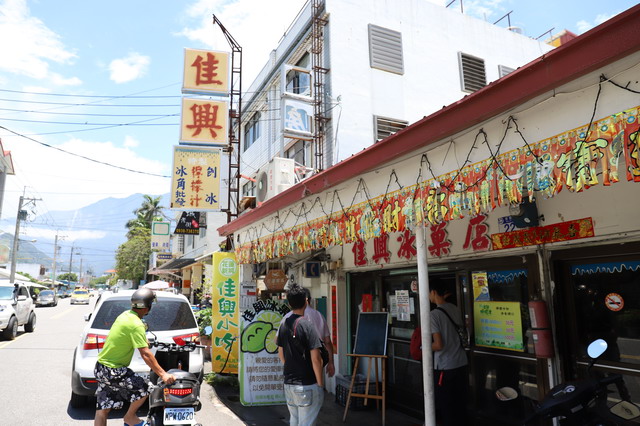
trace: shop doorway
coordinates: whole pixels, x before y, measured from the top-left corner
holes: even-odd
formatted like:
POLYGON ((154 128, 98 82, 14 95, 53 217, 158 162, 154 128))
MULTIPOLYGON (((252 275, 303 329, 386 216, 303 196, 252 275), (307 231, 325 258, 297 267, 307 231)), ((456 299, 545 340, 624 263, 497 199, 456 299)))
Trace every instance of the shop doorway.
MULTIPOLYGON (((359 312, 389 312, 390 316, 389 332, 387 342, 387 400, 389 405, 415 417, 423 417, 424 398, 421 361, 412 359, 410 355, 410 342, 413 332, 420 323, 420 310, 417 268, 383 271, 373 271, 350 274, 350 324, 351 346, 354 342, 359 312), (408 296, 409 305, 398 304, 398 297, 408 296)), ((463 299, 459 297, 456 282, 456 274, 451 272, 430 275, 429 280, 443 280, 447 283, 448 299, 451 303, 458 304, 463 299)), ((363 369, 357 373, 363 374, 367 369, 363 369)))
MULTIPOLYGON (((586 348, 590 342, 596 339, 605 339, 609 348, 596 362, 591 371, 591 375, 602 375, 616 373, 623 375, 625 384, 633 402, 640 402, 640 245, 636 243, 615 246, 591 248, 587 250, 575 250, 555 254, 555 272, 562 284, 562 302, 559 308, 559 315, 563 315, 562 327, 558 330, 559 335, 558 344, 561 352, 565 380, 582 378, 587 376, 586 368, 590 360, 586 353, 586 348)), ((611 387, 608 397, 611 405, 621 399, 618 390, 611 387)))

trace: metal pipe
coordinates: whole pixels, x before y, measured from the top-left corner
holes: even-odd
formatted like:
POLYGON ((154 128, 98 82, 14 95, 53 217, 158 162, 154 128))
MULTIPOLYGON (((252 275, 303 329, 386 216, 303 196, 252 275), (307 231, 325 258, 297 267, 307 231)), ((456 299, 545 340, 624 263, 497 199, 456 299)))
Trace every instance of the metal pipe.
POLYGON ((432 334, 431 330, 430 311, 428 270, 427 249, 424 228, 425 227, 421 224, 416 227, 416 238, 417 258, 418 274, 418 283, 420 310, 421 336, 422 342, 422 359, 423 381, 425 417, 425 425, 430 426, 436 426, 435 415, 435 408, 433 378, 433 361, 431 345, 432 334))

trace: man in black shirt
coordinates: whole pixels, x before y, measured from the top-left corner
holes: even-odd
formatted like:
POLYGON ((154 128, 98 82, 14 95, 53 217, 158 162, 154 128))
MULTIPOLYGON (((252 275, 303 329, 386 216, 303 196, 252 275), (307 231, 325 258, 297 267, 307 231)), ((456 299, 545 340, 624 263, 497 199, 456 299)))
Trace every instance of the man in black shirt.
POLYGON ((279 330, 277 340, 279 358, 284 365, 284 387, 287 404, 290 414, 290 426, 310 426, 314 425, 324 398, 323 389, 323 364, 319 349, 321 342, 312 323, 303 317, 306 303, 306 294, 300 286, 294 283, 287 294, 287 299, 292 310, 293 314, 282 323, 279 330))

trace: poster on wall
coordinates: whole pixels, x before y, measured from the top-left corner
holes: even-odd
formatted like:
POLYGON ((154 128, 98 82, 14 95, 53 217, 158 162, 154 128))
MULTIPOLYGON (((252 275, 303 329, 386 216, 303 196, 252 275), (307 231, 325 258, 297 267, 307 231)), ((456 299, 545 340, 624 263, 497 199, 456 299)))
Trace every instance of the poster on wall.
POLYGON ((473 293, 474 301, 490 301, 487 272, 485 271, 480 272, 472 272, 472 279, 473 293))
POLYGON ((474 322, 475 344, 479 346, 501 349, 524 352, 524 347, 520 306, 520 302, 491 302, 474 302, 474 322))
POLYGON ((397 317, 398 321, 410 321, 410 309, 409 290, 396 290, 395 293, 397 308, 397 317))
POLYGON ((212 342, 212 371, 237 374, 238 370, 238 348, 239 298, 239 268, 234 253, 216 252, 212 256, 212 326, 213 330, 211 338, 212 342))
POLYGON ((276 335, 281 319, 289 310, 288 306, 272 299, 256 301, 251 308, 244 311, 241 316, 240 323, 240 364, 239 368, 240 400, 243 406, 270 405, 285 404, 283 370, 283 366, 278 356, 278 347, 276 343, 276 335))

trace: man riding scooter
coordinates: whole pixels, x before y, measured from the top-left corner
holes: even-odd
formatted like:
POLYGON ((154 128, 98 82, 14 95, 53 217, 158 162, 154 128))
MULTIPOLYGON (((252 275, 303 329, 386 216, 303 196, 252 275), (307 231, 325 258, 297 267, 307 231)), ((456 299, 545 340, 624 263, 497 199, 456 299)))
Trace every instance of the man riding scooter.
POLYGON ((146 336, 146 328, 142 320, 150 311, 155 300, 155 294, 150 289, 139 289, 132 294, 131 301, 131 310, 124 312, 118 316, 113 324, 105 341, 103 349, 99 354, 95 369, 95 376, 98 381, 97 398, 97 407, 94 426, 106 426, 108 415, 111 409, 119 409, 123 407, 125 400, 131 403, 123 419, 125 426, 133 425, 140 426, 145 423, 136 414, 139 407, 144 403, 148 396, 148 383, 141 377, 128 368, 136 348, 149 368, 160 377, 164 383, 169 384, 175 382, 175 376, 166 372, 158 363, 149 346, 146 336))

